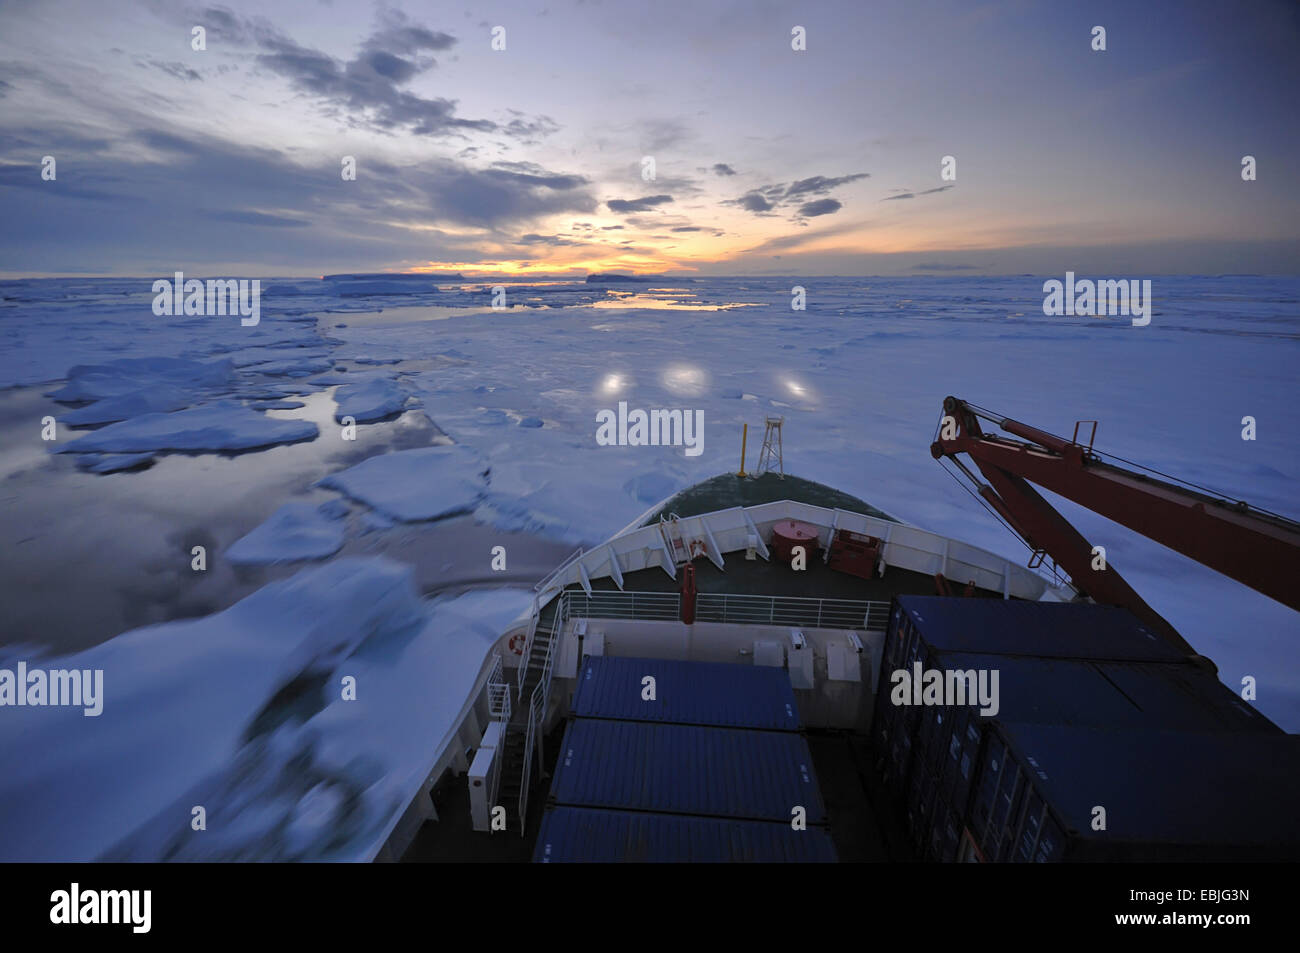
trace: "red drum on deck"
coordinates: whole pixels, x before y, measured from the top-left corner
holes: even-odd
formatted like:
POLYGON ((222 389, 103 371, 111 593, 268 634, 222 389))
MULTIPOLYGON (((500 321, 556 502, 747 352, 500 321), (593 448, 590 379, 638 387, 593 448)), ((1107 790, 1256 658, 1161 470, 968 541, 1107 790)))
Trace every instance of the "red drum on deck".
POLYGON ((774 525, 772 539, 772 550, 776 559, 788 563, 793 559, 793 547, 804 546, 806 556, 810 557, 818 548, 819 533, 816 526, 793 520, 783 520, 774 525))

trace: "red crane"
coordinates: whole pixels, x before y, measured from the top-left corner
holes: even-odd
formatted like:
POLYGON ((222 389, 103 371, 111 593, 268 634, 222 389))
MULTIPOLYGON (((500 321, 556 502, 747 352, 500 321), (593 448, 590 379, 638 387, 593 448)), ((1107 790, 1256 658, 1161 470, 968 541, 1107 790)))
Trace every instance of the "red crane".
POLYGON ((1032 547, 1039 562, 1045 553, 1070 576, 1074 587, 1098 602, 1125 607, 1181 650, 1194 656, 1195 650, 1107 562, 1101 570, 1092 545, 1033 487, 1032 483, 1092 510, 1295 609, 1300 611, 1300 523, 1258 509, 1102 461, 1092 445, 1096 430, 1095 420, 1087 446, 1078 442, 1079 424, 1071 441, 996 415, 952 396, 945 398, 939 437, 930 447, 935 459, 949 458, 975 484, 981 497, 1032 547), (956 455, 968 454, 988 482, 984 484, 956 455), (987 421, 1021 440, 983 432, 980 421, 987 421))

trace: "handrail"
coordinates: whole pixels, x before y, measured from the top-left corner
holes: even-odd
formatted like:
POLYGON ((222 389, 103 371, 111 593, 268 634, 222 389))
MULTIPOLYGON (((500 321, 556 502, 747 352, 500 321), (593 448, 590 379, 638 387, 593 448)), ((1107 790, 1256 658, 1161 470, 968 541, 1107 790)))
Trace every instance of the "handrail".
POLYGON ((890 602, 875 600, 858 600, 717 593, 701 593, 697 596, 696 621, 780 625, 803 625, 819 628, 885 630, 888 626, 890 602))
MULTIPOLYGON (((696 621, 745 624, 798 625, 821 628, 885 630, 888 625, 890 603, 886 601, 717 593, 699 593, 696 605, 696 621)), ((557 618, 562 612, 565 620, 571 617, 672 621, 680 618, 680 594, 675 592, 599 591, 588 594, 575 590, 564 590, 557 618)))
POLYGON ((585 553, 586 551, 584 547, 579 546, 575 552, 568 557, 545 577, 534 586, 534 591, 539 593, 544 591, 546 586, 557 576, 585 553))
POLYGON ((539 721, 536 710, 537 696, 536 690, 531 701, 527 725, 520 790, 518 804, 518 813, 521 836, 526 834, 527 805, 531 775, 532 755, 538 729, 539 721))
POLYGON ((522 691, 527 672, 528 662, 531 656, 536 629, 539 621, 541 608, 536 598, 534 596, 525 642, 516 675, 517 685, 517 695, 522 701, 522 691))
MULTIPOLYGON (((548 713, 551 682, 556 645, 570 616, 569 607, 570 593, 566 591, 560 594, 552 627, 552 637, 547 645, 538 682, 530 696, 524 755, 524 761, 518 807, 521 835, 526 832, 526 817, 534 747, 538 753, 539 768, 542 761, 542 734, 548 713)), ((536 630, 534 625, 530 630, 529 648, 523 658, 531 658, 531 631, 536 630)), ((521 671, 526 668, 526 661, 521 667, 521 671)))
POLYGON ((570 616, 604 618, 619 618, 669 621, 680 618, 680 594, 675 592, 597 591, 590 594, 573 590, 566 590, 567 603, 566 610, 570 616))
POLYGON ((492 666, 489 672, 486 686, 489 700, 489 711, 493 720, 508 724, 512 710, 508 685, 504 675, 503 663, 501 654, 497 651, 493 656, 492 666))
POLYGON ((499 803, 498 798, 501 778, 504 768, 504 757, 501 751, 497 751, 492 759, 490 772, 487 782, 488 786, 487 801, 488 805, 495 805, 499 803))

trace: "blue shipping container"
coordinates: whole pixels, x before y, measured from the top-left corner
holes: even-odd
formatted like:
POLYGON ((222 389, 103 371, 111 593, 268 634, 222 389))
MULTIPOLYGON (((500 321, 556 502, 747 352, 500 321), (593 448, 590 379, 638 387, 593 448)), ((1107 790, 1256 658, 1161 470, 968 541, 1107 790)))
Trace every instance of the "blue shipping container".
POLYGON ((824 823, 826 816, 807 743, 800 734, 578 718, 566 730, 551 791, 555 803, 789 822, 795 807, 804 807, 807 824, 824 823))
MULTIPOLYGON (((898 595, 895 612, 891 614, 890 639, 898 640, 904 619, 911 624, 932 650, 988 654, 1142 661, 1185 661, 1185 656, 1150 630, 1126 609, 1086 603, 1061 603, 1012 600, 898 595), (902 617, 898 618, 897 607, 902 607, 902 617)), ((887 655, 893 660, 899 657, 896 650, 887 655)))
MULTIPOLYGON (((1295 792, 1300 789, 1300 737, 1291 735, 1124 731, 1008 723, 998 725, 997 743, 987 745, 979 786, 982 792, 995 788, 1009 792, 1011 773, 1027 784, 1017 811, 993 810, 993 831, 1003 827, 1011 848, 990 859, 1192 860, 1300 860, 1300 816, 1295 809, 1295 792), (1093 830, 1094 812, 1097 805, 1106 807, 1106 830, 1093 830), (1051 848, 1044 848, 1038 826, 1043 818, 1050 820, 1051 848), (1055 817, 1062 821, 1063 831, 1055 829, 1055 817), (1002 774, 1001 785, 991 776, 1002 774)), ((983 825, 976 811, 975 831, 983 825)), ((1016 800, 1008 793, 1001 800, 1016 800)))
MULTIPOLYGON (((1148 729, 1280 733, 1276 725, 1246 703, 1211 674, 1191 664, 1098 661, 931 652, 922 667, 947 672, 998 672, 998 711, 992 716, 979 715, 981 724, 992 720, 1090 726, 1134 726, 1148 729)), ((978 715, 981 708, 968 698, 967 710, 978 715)))
POLYGON ((575 716, 773 730, 799 731, 801 725, 788 673, 783 668, 727 663, 711 663, 616 657, 587 657, 579 670, 573 706, 575 716), (654 677, 656 698, 650 701, 643 700, 643 678, 654 677))
POLYGON ((534 862, 748 863, 761 862, 807 863, 829 863, 837 860, 832 840, 824 828, 812 827, 798 832, 785 822, 748 821, 560 806, 546 811, 534 854, 534 862))

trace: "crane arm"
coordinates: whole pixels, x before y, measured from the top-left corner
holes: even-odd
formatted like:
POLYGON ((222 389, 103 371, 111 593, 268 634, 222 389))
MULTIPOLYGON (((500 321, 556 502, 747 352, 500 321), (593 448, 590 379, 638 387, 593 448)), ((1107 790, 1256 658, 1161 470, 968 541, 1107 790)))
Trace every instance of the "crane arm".
POLYGON ((1033 483, 1127 527, 1300 611, 1300 524, 1252 508, 1241 502, 1225 500, 1101 461, 1089 447, 1010 419, 996 417, 954 397, 947 397, 938 440, 930 448, 935 459, 950 458, 979 486, 979 493, 1030 545, 1051 555, 1079 587, 1099 601, 1125 606, 1181 648, 1191 648, 1111 567, 1093 570, 1093 550, 1083 536, 1028 484, 1033 483), (957 457, 966 453, 989 482, 983 485, 957 457), (982 432, 981 419, 989 421, 1020 440, 982 432))

